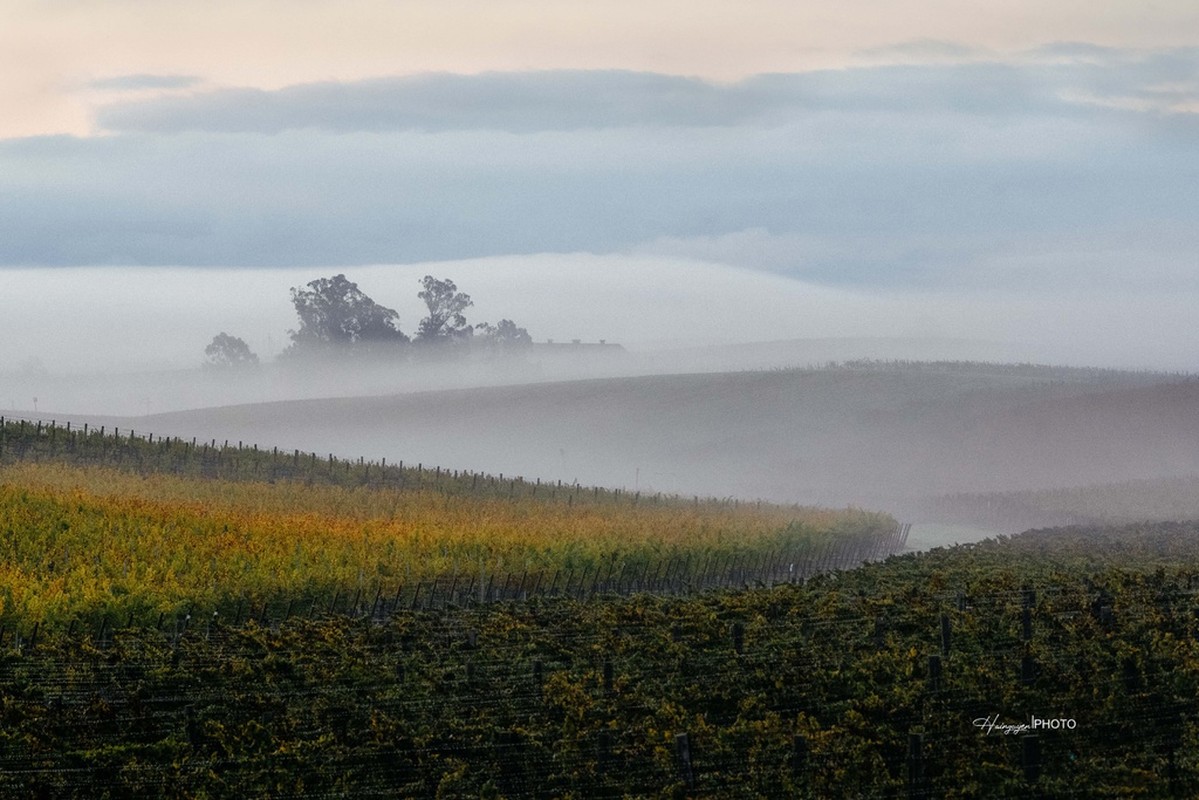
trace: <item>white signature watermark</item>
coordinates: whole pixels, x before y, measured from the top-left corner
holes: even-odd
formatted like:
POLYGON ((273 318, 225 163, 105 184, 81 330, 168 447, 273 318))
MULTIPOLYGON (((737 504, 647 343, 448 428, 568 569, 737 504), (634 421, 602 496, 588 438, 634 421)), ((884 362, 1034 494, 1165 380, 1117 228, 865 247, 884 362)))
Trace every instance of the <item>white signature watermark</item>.
POLYGON ((1017 723, 1001 722, 997 714, 973 720, 973 726, 982 730, 988 735, 995 733, 1005 735, 1024 734, 1039 730, 1075 730, 1078 722, 1072 718, 1043 718, 1032 716, 1029 722, 1021 722, 1017 723))

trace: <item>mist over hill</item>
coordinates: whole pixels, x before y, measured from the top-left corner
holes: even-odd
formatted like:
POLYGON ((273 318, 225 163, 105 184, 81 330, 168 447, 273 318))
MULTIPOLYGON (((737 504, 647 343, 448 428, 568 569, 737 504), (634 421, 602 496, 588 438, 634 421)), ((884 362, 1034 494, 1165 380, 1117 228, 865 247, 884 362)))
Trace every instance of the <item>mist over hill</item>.
POLYGON ((1025 353, 1020 347, 979 340, 936 338, 832 337, 721 345, 646 348, 592 340, 540 342, 513 357, 355 361, 324 360, 307 363, 268 363, 251 370, 207 370, 187 369, 67 373, 32 367, 0 375, 0 405, 9 411, 65 417, 84 414, 127 417, 219 406, 337 397, 387 395, 418 392, 591 379, 808 367, 864 358, 962 360, 966 359, 1015 360, 1025 353))
POLYGON ((114 423, 165 434, 235 440, 343 456, 387 459, 633 489, 891 509, 908 507, 929 496, 949 493, 1012 491, 1199 475, 1199 380, 1162 374, 969 363, 856 363, 828 368, 656 375, 493 386, 387 395, 248 404, 112 419, 114 423))

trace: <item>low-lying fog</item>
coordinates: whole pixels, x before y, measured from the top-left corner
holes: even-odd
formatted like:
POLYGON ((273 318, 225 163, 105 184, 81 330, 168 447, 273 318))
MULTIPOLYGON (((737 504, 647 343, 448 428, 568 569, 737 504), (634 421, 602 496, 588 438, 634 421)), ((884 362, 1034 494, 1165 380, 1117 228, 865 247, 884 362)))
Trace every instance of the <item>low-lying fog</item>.
MULTIPOLYGON (((510 379, 490 368, 419 371, 404 365, 393 374, 364 376, 361 386, 339 373, 331 386, 314 374, 311 390, 301 381, 270 377, 227 396, 190 376, 138 378, 137 373, 192 370, 204 359, 203 349, 219 331, 243 338, 266 364, 289 344, 288 330, 298 327, 288 288, 342 272, 378 303, 398 310, 401 328, 411 335, 426 310, 416 295, 422 275, 453 279, 475 302, 466 314, 470 323, 513 319, 538 341, 605 340, 623 345, 635 357, 596 367, 604 375, 712 369, 758 369, 856 357, 1012 360, 1190 371, 1196 366, 1193 327, 1194 297, 1186 293, 1161 296, 1056 289, 1024 292, 859 290, 816 285, 761 272, 668 257, 571 254, 493 258, 415 265, 317 269, 114 268, 0 269, 0 408, 31 410, 36 395, 40 410, 129 414, 238 402, 493 383, 510 379), (795 340, 827 340, 765 351, 728 345, 795 340), (107 388, 96 377, 117 379, 116 388, 107 388), (170 385, 177 380, 187 384, 182 393, 170 385)), ((550 370, 542 378, 571 377, 585 368, 550 370)))
POLYGON ((787 501, 888 506, 918 495, 1063 486, 1199 473, 1199 394, 1190 383, 1172 389, 1166 376, 1112 376, 1061 381, 1049 376, 915 372, 779 373, 772 370, 860 358, 1031 362, 1187 371, 1194 369, 1193 296, 1118 297, 1109 292, 864 291, 807 284, 771 274, 658 256, 564 255, 322 270, 113 268, 13 269, 0 271, 0 407, 11 414, 75 420, 108 418, 121 427, 321 452, 660 491, 758 497, 787 501), (411 336, 426 310, 416 296, 422 275, 450 278, 475 300, 466 317, 472 323, 513 319, 539 342, 606 341, 624 349, 534 348, 522 357, 437 364, 413 360, 369 368, 274 363, 297 323, 288 288, 343 272, 376 302, 399 311, 401 328, 411 336), (243 338, 264 362, 258 370, 232 376, 200 369, 205 347, 219 331, 243 338), (682 379, 652 378, 684 373, 739 373, 682 379), (582 378, 608 379, 589 383, 552 384, 582 378))

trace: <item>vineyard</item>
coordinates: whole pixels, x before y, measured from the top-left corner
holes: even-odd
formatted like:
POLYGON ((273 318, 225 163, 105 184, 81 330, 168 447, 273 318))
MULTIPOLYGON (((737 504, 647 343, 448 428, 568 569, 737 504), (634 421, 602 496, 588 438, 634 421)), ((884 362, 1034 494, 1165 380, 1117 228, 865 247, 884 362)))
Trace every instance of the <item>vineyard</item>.
POLYGON ((317 458, 311 454, 138 436, 131 431, 82 430, 10 420, 0 425, 0 620, 12 630, 109 621, 161 625, 171 616, 213 614, 237 621, 266 606, 305 616, 339 610, 383 616, 401 608, 430 608, 535 596, 588 597, 644 591, 671 592, 795 581, 828 569, 850 566, 902 550, 906 530, 885 514, 626 493, 462 472, 317 458))
POLYGON ((966 546, 898 556, 906 531, 887 515, 610 491, 398 464, 351 462, 227 443, 197 442, 8 420, 0 430, 0 797, 433 797, 437 798, 1195 796, 1199 782, 1199 525, 1177 523, 1043 530, 966 546))
POLYGON ((1162 521, 1199 519, 1199 477, 1189 476, 1018 492, 964 493, 926 499, 913 511, 923 516, 948 522, 988 525, 995 528, 1017 530, 1048 525, 1101 524, 1125 524, 1137 521, 1162 521))
POLYGON ((902 557, 769 590, 725 591, 678 597, 543 598, 432 611, 402 609, 382 620, 365 615, 323 615, 311 620, 264 613, 241 625, 195 618, 164 630, 104 625, 2 643, 0 791, 12 796, 323 797, 764 797, 1193 796, 1199 789, 1196 714, 1199 710, 1199 528, 1182 524, 1111 530, 1064 529, 902 557), (1070 727, 1020 729, 1033 718, 1070 720, 1070 727))

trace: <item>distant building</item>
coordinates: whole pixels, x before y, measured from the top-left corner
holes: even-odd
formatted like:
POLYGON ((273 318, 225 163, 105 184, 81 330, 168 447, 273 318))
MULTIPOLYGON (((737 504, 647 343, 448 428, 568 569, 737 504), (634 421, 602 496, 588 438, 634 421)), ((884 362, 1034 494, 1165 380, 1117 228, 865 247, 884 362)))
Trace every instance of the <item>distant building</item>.
POLYGON ((603 339, 596 342, 585 342, 579 339, 574 339, 569 342, 556 342, 551 338, 542 343, 534 343, 533 348, 543 352, 566 353, 572 352, 607 353, 623 353, 627 351, 621 344, 610 343, 603 339))

